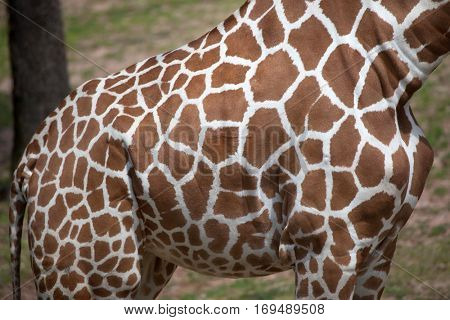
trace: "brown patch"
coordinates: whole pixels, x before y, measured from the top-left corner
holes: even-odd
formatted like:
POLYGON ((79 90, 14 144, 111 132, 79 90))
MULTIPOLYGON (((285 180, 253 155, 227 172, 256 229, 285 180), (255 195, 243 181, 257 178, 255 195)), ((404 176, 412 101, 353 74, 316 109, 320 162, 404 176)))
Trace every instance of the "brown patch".
POLYGON ((67 209, 65 205, 64 200, 62 195, 58 195, 56 199, 55 204, 49 209, 48 216, 48 225, 51 230, 55 230, 56 231, 61 224, 63 220, 67 215, 67 209))
POLYGON ((349 205, 356 195, 358 190, 355 184, 354 179, 352 174, 348 172, 333 172, 333 184, 331 204, 331 210, 340 210, 344 208, 349 205))
POLYGON ((121 141, 113 139, 112 138, 109 142, 108 147, 108 157, 106 166, 110 169, 112 170, 121 171, 125 168, 127 160, 127 156, 121 141))
POLYGON ((383 98, 388 98, 392 96, 397 88, 400 80, 402 80, 408 74, 409 70, 406 64, 399 59, 396 51, 390 49, 382 52, 375 58, 367 74, 365 82, 359 101, 358 107, 362 109, 379 101, 383 98))
POLYGON ((120 115, 122 116, 118 116, 114 121, 112 127, 116 130, 123 133, 127 133, 130 128, 134 123, 134 119, 130 117, 125 115, 120 115))
POLYGON ((175 192, 171 183, 168 182, 166 177, 164 173, 160 170, 158 168, 154 168, 149 174, 148 180, 149 184, 149 194, 150 198, 154 201, 157 208, 160 213, 169 212, 178 204, 175 197, 175 192), (164 190, 164 192, 160 191, 164 190))
POLYGON ((214 213, 218 215, 223 215, 227 218, 239 218, 247 215, 247 214, 259 211, 263 205, 257 197, 253 196, 245 196, 241 197, 231 192, 220 192, 214 206, 214 213))
POLYGON ((158 157, 159 162, 167 165, 173 177, 178 180, 184 177, 191 169, 194 162, 194 157, 184 152, 179 151, 170 147, 168 143, 164 142, 160 148, 159 152, 158 157))
POLYGON ((63 112, 62 111, 61 122, 61 131, 66 131, 69 127, 69 126, 73 124, 74 119, 73 112, 73 108, 74 107, 70 106, 66 108, 65 108, 63 112))
POLYGON ((76 249, 74 245, 70 243, 68 243, 60 247, 58 258, 56 265, 59 270, 63 270, 73 265, 76 258, 76 249))
POLYGON ((98 270, 105 273, 110 273, 114 268, 117 264, 118 258, 117 256, 110 258, 97 267, 97 271, 98 270))
POLYGON ((123 201, 128 194, 129 190, 128 186, 122 178, 112 178, 108 176, 106 179, 106 187, 108 195, 109 205, 111 207, 117 207, 118 202, 119 203, 123 201))
POLYGON ((254 176, 249 174, 247 170, 242 166, 238 163, 224 167, 220 171, 220 184, 222 188, 234 191, 251 190, 255 190, 257 185, 257 178, 254 176))
POLYGON ((208 47, 216 44, 219 43, 222 38, 222 34, 219 32, 217 28, 214 28, 212 31, 211 30, 207 36, 205 43, 205 48, 209 48, 208 47))
POLYGON ((249 26, 243 24, 240 28, 233 33, 229 35, 225 41, 227 48, 226 56, 237 56, 246 59, 254 61, 260 57, 261 53, 261 49, 256 41, 254 36, 249 26))
POLYGON ((324 262, 323 269, 323 274, 324 280, 328 287, 331 293, 333 293, 336 291, 338 283, 341 278, 343 274, 343 273, 340 267, 334 262, 329 258, 327 257, 324 262))
POLYGON ((95 109, 95 111, 96 115, 100 115, 104 114, 107 109, 111 106, 116 99, 115 97, 111 95, 106 93, 102 93, 98 99, 95 109))
POLYGON ((396 124, 396 115, 393 109, 389 108, 389 109, 382 111, 365 113, 362 118, 364 125, 370 133, 383 143, 386 145, 388 145, 394 137, 397 131, 396 124))
POLYGON ((74 172, 75 156, 73 152, 71 152, 65 159, 64 161, 62 173, 60 179, 60 187, 63 188, 67 188, 72 186, 73 184, 73 176, 74 172))
POLYGON ((378 149, 368 144, 366 144, 363 149, 356 168, 356 174, 360 182, 363 187, 374 187, 378 185, 385 176, 384 158, 384 154, 378 149))
POLYGON ((47 233, 44 238, 44 244, 43 242, 45 253, 47 254, 51 254, 55 253, 58 248, 58 243, 54 236, 51 236, 53 235, 47 233))
POLYGON ((93 191, 87 196, 87 200, 90 208, 92 212, 95 212, 104 209, 104 200, 103 191, 100 189, 96 189, 98 190, 93 191))
POLYGON ((110 75, 108 79, 106 79, 104 87, 106 89, 108 89, 112 87, 118 83, 126 79, 127 77, 123 75, 121 76, 114 77, 114 75, 110 75))
POLYGON ((75 124, 72 124, 63 134, 60 141, 59 147, 61 151, 65 153, 66 152, 71 148, 74 146, 74 134, 75 124))
POLYGON ((314 280, 316 281, 312 281, 311 284, 313 291, 313 296, 316 298, 320 297, 324 292, 324 290, 318 281, 314 280))
POLYGON ((279 182, 280 172, 278 167, 274 165, 273 166, 267 169, 263 174, 261 178, 261 188, 268 198, 273 198, 278 193, 279 187, 279 182))
POLYGON ((364 14, 356 32, 356 36, 361 44, 369 52, 372 48, 385 42, 393 39, 393 30, 392 26, 383 20, 374 12, 370 10, 366 10, 364 14))
POLYGON ((397 1, 399 0, 381 0, 381 4, 387 8, 396 18, 399 23, 403 22, 406 17, 412 10, 417 4, 420 0, 397 1))
POLYGON ((280 156, 279 160, 278 160, 281 166, 290 171, 293 175, 297 175, 299 173, 300 169, 300 163, 299 158, 296 152, 295 147, 291 147, 280 156))
POLYGON ((290 218, 288 223, 287 230, 289 234, 294 235, 300 231, 304 234, 308 234, 312 233, 324 226, 324 216, 314 214, 304 211, 301 212, 297 212, 290 218))
POLYGON ((343 220, 339 218, 330 217, 328 223, 332 231, 333 239, 334 243, 331 247, 331 251, 334 257, 335 262, 344 265, 348 265, 351 259, 350 256, 350 251, 356 246, 349 232, 347 227, 347 223, 343 220))
POLYGON ((90 80, 83 85, 82 90, 84 92, 88 94, 94 94, 96 91, 97 87, 100 82, 100 80, 90 80))
POLYGON ((172 211, 161 212, 161 219, 159 223, 160 223, 162 227, 166 230, 172 230, 178 227, 182 227, 186 224, 186 220, 184 216, 181 211, 182 210, 174 210, 172 211))
POLYGON ((72 271, 67 274, 63 274, 60 279, 61 285, 65 288, 69 289, 71 291, 75 290, 75 289, 79 283, 83 283, 84 281, 84 277, 77 273, 73 271, 72 271))
POLYGON ((324 210, 325 208, 326 189, 325 174, 325 170, 316 170, 308 172, 301 186, 303 193, 301 204, 305 206, 319 210, 324 210))
POLYGON ((69 209, 75 206, 81 202, 83 198, 84 197, 80 194, 72 193, 67 193, 65 199, 66 197, 66 201, 69 209))
POLYGON ((220 223, 217 220, 211 219, 204 224, 204 228, 205 232, 208 237, 214 239, 208 244, 208 248, 212 251, 218 253, 222 253, 229 239, 229 229, 228 225, 220 223))
POLYGON ((203 70, 210 67, 215 63, 217 63, 220 59, 220 48, 216 47, 218 48, 211 49, 211 50, 201 54, 197 53, 191 56, 187 62, 185 64, 186 68, 194 72, 197 71, 203 70))
POLYGON ((259 21, 258 27, 262 32, 263 39, 266 46, 268 48, 274 47, 280 43, 284 40, 284 30, 283 26, 280 21, 275 8, 273 8, 259 21))
POLYGON ((170 123, 174 117, 177 110, 180 106, 182 104, 182 100, 180 96, 178 95, 173 95, 168 98, 158 109, 158 114, 161 125, 162 131, 166 132, 170 124, 170 123))
POLYGON ((104 241, 96 241, 94 245, 94 257, 96 262, 98 262, 102 260, 107 256, 109 255, 110 251, 109 243, 104 241))
POLYGON ((248 103, 245 97, 244 91, 241 88, 236 90, 230 90, 219 93, 211 94, 206 97, 203 102, 203 105, 206 116, 207 121, 221 120, 238 121, 242 121, 244 113, 247 109, 248 103))
POLYGON ((198 163, 198 167, 193 179, 187 183, 182 187, 184 200, 186 205, 189 210, 190 216, 195 220, 200 220, 205 212, 207 207, 207 201, 209 198, 209 193, 212 186, 213 180, 213 173, 209 167, 203 162, 198 163))
POLYGON ((289 140, 289 137, 284 130, 277 111, 273 109, 260 109, 249 119, 248 130, 248 134, 244 148, 244 156, 248 161, 248 162, 257 167, 261 167, 275 151, 289 140))
POLYGON ((302 143, 301 148, 302 155, 303 155, 309 164, 316 164, 322 162, 323 158, 323 142, 320 140, 311 139, 307 139, 302 143))
POLYGON ((161 77, 161 82, 168 82, 172 80, 178 72, 180 69, 180 64, 175 64, 170 66, 169 66, 165 69, 162 79, 161 77))
POLYGON ((184 144, 195 150, 197 149, 198 139, 200 131, 200 121, 198 109, 196 105, 187 105, 183 110, 179 119, 178 123, 171 132, 169 136, 170 139, 176 142, 179 142, 184 144))
POLYGON ((266 12, 270 9, 273 4, 274 3, 270 0, 258 0, 260 1, 255 1, 255 4, 249 17, 254 20, 258 19, 259 18, 266 12))
POLYGON ((349 218, 354 226, 359 239, 376 237, 384 225, 382 219, 387 219, 391 217, 393 213, 395 198, 383 192, 375 195, 370 199, 362 203, 351 211, 349 214, 349 218))
POLYGON ((235 244, 230 250, 230 254, 237 260, 241 258, 243 253, 243 245, 246 244, 251 248, 255 250, 264 248, 265 244, 265 237, 262 235, 267 233, 271 228, 272 224, 267 210, 258 217, 250 221, 237 226, 237 229, 239 236, 238 240, 235 244))
POLYGON ((119 220, 115 217, 114 217, 109 214, 103 214, 102 216, 96 217, 92 219, 92 223, 95 231, 98 236, 100 237, 107 234, 111 237, 112 237, 120 233, 121 229, 119 222, 119 220))
POLYGON ((79 97, 76 103, 77 107, 77 113, 79 117, 88 116, 91 114, 92 110, 92 98, 90 97, 79 97))
POLYGON ((412 177, 410 193, 415 196, 420 197, 424 188, 426 180, 434 160, 434 153, 430 145, 427 140, 421 137, 417 146, 414 155, 414 160, 413 177, 412 177))
POLYGON ((108 133, 105 133, 99 137, 95 142, 91 148, 89 154, 92 160, 103 166, 105 165, 106 159, 107 149, 108 145, 109 135, 108 133))
POLYGON ((175 61, 181 61, 188 57, 189 56, 189 52, 179 49, 166 54, 164 57, 164 63, 166 63, 168 64, 175 61))
POLYGON ((350 167, 352 164, 356 154, 357 148, 361 139, 359 132, 355 127, 355 119, 352 117, 348 117, 341 125, 339 131, 335 134, 331 140, 331 149, 330 153, 331 159, 331 164, 334 166, 343 166, 350 167))
MULTIPOLYGON (((156 66, 147 72, 143 74, 139 77, 139 83, 137 84, 142 85, 147 84, 154 81, 158 79, 160 74, 162 70, 162 67, 158 66, 156 66)), ((143 71, 146 64, 144 64, 141 68, 143 71)))
POLYGON ((352 275, 344 286, 340 291, 339 294, 339 299, 343 300, 350 299, 355 289, 356 277, 355 275, 352 275))
POLYGON ((276 101, 281 99, 285 92, 290 87, 297 77, 299 73, 297 69, 293 64, 292 60, 286 52, 280 50, 274 54, 270 55, 263 61, 259 64, 254 77, 250 81, 255 101, 261 101, 272 100, 276 101))
POLYGON ((142 94, 140 95, 144 97, 145 104, 150 108, 152 108, 156 106, 160 101, 162 97, 162 93, 159 85, 156 84, 149 87, 143 88, 140 89, 142 94))
POLYGON ((202 75, 194 76, 189 83, 186 88, 186 94, 189 100, 190 99, 196 99, 200 97, 203 93, 205 90, 205 76, 203 73, 202 75))
POLYGON ((137 92, 138 91, 134 90, 125 95, 119 100, 118 104, 120 104, 124 106, 129 107, 137 105, 137 92))
POLYGON ((227 159, 228 157, 236 152, 238 145, 238 128, 230 127, 223 127, 225 128, 213 129, 208 129, 205 134, 205 138, 203 146, 203 154, 215 163, 221 162, 227 159))
POLYGON ((173 88, 173 90, 177 90, 183 87, 183 86, 186 82, 188 80, 188 76, 185 74, 180 74, 177 79, 174 83, 173 88))
POLYGON ((319 85, 314 77, 307 77, 301 81, 299 85, 295 90, 292 96, 286 103, 285 108, 286 114, 294 132, 298 135, 302 133, 305 127, 305 119, 312 106, 314 106, 320 94, 320 89, 319 85))
POLYGON ((405 151, 403 147, 399 147, 399 149, 394 153, 392 157, 393 167, 393 174, 390 180, 391 183, 395 184, 398 189, 402 189, 405 184, 408 183, 409 178, 410 168, 409 160, 405 151))
POLYGON ((152 156, 148 150, 151 150, 159 140, 159 137, 155 122, 151 113, 142 120, 133 137, 132 143, 129 149, 130 155, 136 170, 142 172, 146 170, 152 161, 152 156))
POLYGON ((289 42, 299 53, 306 70, 311 70, 317 67, 318 63, 323 56, 325 52, 332 42, 332 39, 328 32, 321 22, 314 16, 303 22, 299 29, 295 29, 290 33, 289 42))
POLYGON ((212 75, 212 87, 221 87, 227 84, 239 84, 244 82, 246 74, 249 69, 249 67, 227 63, 223 63, 215 69, 212 75))
POLYGON ((359 1, 354 1, 350 2, 345 5, 336 5, 335 0, 324 0, 319 4, 323 10, 324 14, 330 19, 335 26, 339 34, 344 35, 348 34, 351 30, 355 21, 356 17, 362 6, 359 1))
POLYGON ((363 57, 355 50, 345 44, 337 47, 330 56, 323 69, 323 76, 335 93, 346 106, 351 108, 354 104, 354 90, 359 78, 359 73, 364 63, 363 57))
POLYGON ((305 13, 307 6, 306 7, 306 2, 302 1, 294 0, 282 0, 282 6, 283 4, 285 14, 289 22, 293 23, 294 22, 298 20, 305 13))
POLYGON ((81 219, 85 219, 89 218, 89 213, 86 207, 84 205, 79 208, 73 211, 71 217, 72 219, 76 220, 81 219))
POLYGON ((53 197, 54 197, 56 190, 55 184, 52 183, 41 188, 41 189, 38 196, 38 205, 44 207, 48 204, 53 197))
POLYGON ((84 243, 92 241, 93 238, 92 237, 91 228, 89 223, 85 223, 81 228, 77 239, 80 243, 84 243))

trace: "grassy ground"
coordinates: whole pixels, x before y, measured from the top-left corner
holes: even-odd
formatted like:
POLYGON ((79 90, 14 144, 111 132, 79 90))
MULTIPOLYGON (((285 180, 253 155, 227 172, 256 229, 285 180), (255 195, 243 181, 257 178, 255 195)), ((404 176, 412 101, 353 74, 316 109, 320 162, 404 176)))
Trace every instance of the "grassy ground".
MULTIPOLYGON (((200 35, 219 22, 241 4, 244 0, 139 0, 131 1, 109 0, 105 1, 95 0, 62 0, 64 11, 66 38, 69 45, 76 48, 95 61, 104 69, 113 72, 154 54, 174 48, 200 35)), ((412 218, 401 234, 392 270, 384 297, 388 299, 438 299, 443 297, 429 286, 448 296, 450 295, 449 262, 450 236, 450 194, 450 148, 448 142, 450 130, 450 60, 448 60, 436 71, 412 101, 413 109, 436 153, 435 164, 423 196, 412 218)), ((293 297, 293 273, 288 272, 263 278, 231 280, 204 276, 179 268, 174 277, 160 296, 166 299, 289 299, 293 297)), ((6 189, 8 184, 8 162, 11 137, 11 110, 9 98, 10 87, 6 29, 3 8, 0 4, 0 191, 6 189)), ((0 298, 10 292, 9 253, 7 237, 7 205, 5 199, 0 200, 0 298)), ((104 72, 68 49, 69 66, 72 86, 75 87, 94 76, 102 76, 104 72)), ((22 284, 32 278, 26 248, 22 260, 22 284)), ((35 298, 35 293, 31 281, 23 290, 24 298, 35 298)), ((28 245, 23 239, 23 249, 28 245)))

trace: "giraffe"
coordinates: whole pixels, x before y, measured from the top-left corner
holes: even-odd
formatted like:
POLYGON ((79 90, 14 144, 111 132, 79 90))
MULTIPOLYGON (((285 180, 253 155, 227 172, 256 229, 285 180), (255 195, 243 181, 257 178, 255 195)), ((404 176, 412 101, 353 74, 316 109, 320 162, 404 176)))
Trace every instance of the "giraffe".
POLYGON ((39 299, 155 299, 178 266, 220 277, 257 277, 292 269, 295 273, 296 299, 379 299, 383 291, 399 232, 406 222, 421 195, 434 155, 407 102, 449 51, 450 1, 413 0, 409 1, 250 0, 217 27, 191 43, 140 62, 110 76, 89 81, 72 92, 42 124, 28 146, 14 175, 11 191, 10 228, 14 297, 20 299, 20 242, 26 206, 28 213, 28 238, 39 299))

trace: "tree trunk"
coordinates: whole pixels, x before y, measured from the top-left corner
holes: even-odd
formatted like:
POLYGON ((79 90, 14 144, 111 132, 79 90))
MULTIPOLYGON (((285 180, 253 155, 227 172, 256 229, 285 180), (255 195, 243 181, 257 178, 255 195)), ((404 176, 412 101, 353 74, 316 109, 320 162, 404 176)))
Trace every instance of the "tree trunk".
POLYGON ((19 161, 26 146, 29 142, 35 131, 42 121, 60 102, 69 92, 69 84, 65 48, 63 44, 56 39, 51 34, 63 40, 63 25, 59 0, 8 0, 8 4, 14 9, 9 8, 9 41, 13 87, 12 100, 14 113, 14 137, 11 168, 14 169, 19 161), (30 22, 28 18, 43 28, 41 28, 30 22))

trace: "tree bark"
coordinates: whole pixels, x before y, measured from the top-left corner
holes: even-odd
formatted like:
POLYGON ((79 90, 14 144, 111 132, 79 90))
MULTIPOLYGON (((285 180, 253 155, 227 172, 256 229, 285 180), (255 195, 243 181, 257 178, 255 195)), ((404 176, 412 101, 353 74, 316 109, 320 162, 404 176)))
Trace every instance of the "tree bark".
POLYGON ((52 111, 69 92, 69 84, 65 46, 55 38, 63 39, 63 25, 59 0, 8 0, 8 4, 14 9, 8 8, 9 20, 9 42, 13 88, 12 97, 14 121, 14 137, 11 168, 14 169, 20 159, 25 148, 36 130, 45 117, 52 111), (28 18, 43 28, 41 28, 30 22, 28 18))

